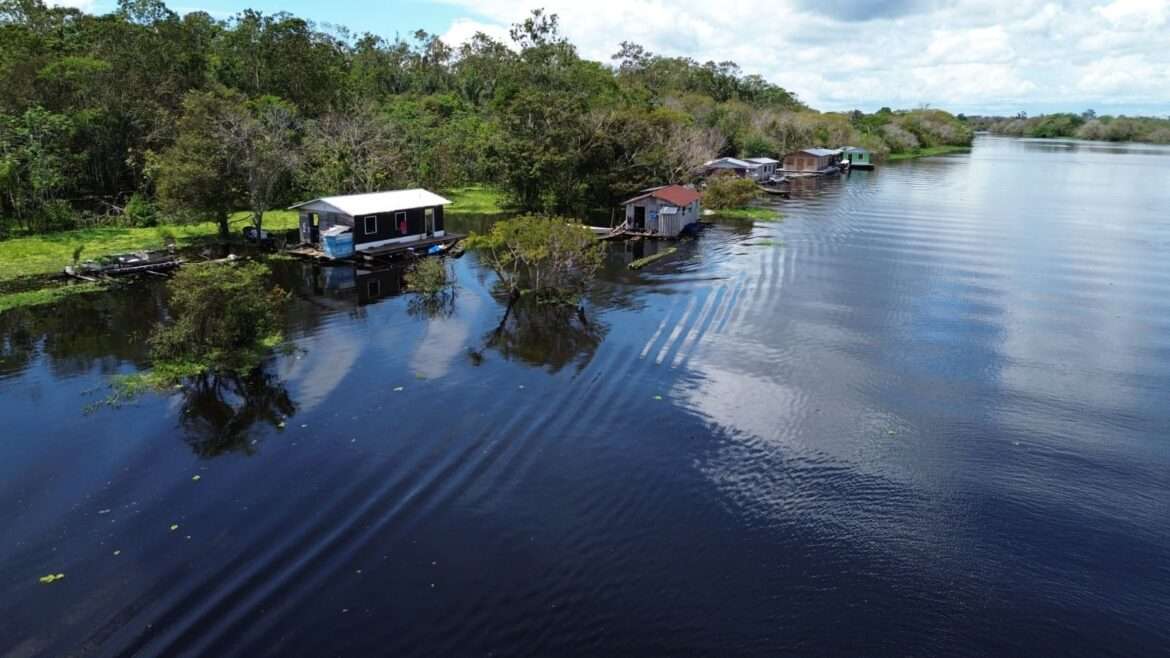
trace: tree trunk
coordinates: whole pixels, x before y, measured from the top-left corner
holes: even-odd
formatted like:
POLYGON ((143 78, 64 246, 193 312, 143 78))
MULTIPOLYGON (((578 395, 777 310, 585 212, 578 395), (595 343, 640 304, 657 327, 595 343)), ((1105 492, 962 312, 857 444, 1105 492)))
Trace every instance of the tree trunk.
POLYGON ((220 239, 225 241, 230 238, 229 215, 226 210, 220 210, 217 215, 216 220, 218 227, 220 239))

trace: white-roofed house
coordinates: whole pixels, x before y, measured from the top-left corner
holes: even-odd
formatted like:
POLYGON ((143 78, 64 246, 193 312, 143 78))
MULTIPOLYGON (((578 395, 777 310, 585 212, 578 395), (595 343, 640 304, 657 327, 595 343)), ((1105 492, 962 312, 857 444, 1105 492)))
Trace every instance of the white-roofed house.
POLYGON ((755 157, 751 158, 746 158, 744 161, 755 164, 760 167, 755 171, 757 180, 766 181, 775 175, 779 161, 775 159, 766 157, 755 157))
POLYGON ((724 157, 706 162, 702 167, 703 175, 710 176, 722 173, 730 173, 741 177, 758 178, 761 165, 752 162, 730 157, 724 157))
POLYGON ((354 250, 365 251, 396 244, 406 245, 413 242, 445 237, 443 209, 451 201, 424 189, 405 190, 325 197, 297 204, 291 207, 300 212, 300 235, 302 243, 319 244, 322 234, 337 227, 348 227, 352 232, 354 250))

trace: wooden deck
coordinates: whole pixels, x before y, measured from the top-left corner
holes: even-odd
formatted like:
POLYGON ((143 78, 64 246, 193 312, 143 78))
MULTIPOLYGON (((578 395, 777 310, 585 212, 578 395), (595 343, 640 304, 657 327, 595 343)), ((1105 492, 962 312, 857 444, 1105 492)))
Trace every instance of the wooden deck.
POLYGON ((316 259, 328 262, 367 262, 393 259, 402 256, 423 256, 427 250, 434 246, 450 246, 466 238, 463 234, 449 233, 443 236, 402 243, 392 244, 368 250, 356 250, 352 256, 338 259, 330 258, 317 245, 302 244, 286 249, 287 254, 316 259))

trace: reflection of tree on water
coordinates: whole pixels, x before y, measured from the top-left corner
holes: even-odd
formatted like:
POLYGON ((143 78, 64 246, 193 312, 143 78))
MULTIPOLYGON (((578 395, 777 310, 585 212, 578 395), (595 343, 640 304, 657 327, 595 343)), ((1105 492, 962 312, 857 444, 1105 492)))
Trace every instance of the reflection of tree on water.
POLYGON ((274 427, 282 427, 285 420, 296 412, 296 405, 285 388, 274 376, 262 368, 245 375, 206 375, 190 379, 184 388, 180 416, 180 426, 184 431, 184 439, 199 457, 210 458, 233 452, 253 454, 255 445, 249 440, 255 425, 264 424, 274 427))
POLYGON ((407 310, 408 314, 415 317, 430 319, 449 318, 455 313, 456 288, 452 286, 438 292, 426 293, 418 293, 412 296, 408 303, 407 310))
MULTIPOLYGON (((588 319, 583 308, 570 305, 542 303, 531 297, 514 298, 509 304, 499 325, 485 336, 485 346, 496 351, 509 360, 518 360, 538 366, 547 366, 553 373, 574 362, 579 371, 589 363, 609 329, 602 324, 588 319)), ((473 353, 472 358, 477 362, 482 360, 482 354, 473 353)))

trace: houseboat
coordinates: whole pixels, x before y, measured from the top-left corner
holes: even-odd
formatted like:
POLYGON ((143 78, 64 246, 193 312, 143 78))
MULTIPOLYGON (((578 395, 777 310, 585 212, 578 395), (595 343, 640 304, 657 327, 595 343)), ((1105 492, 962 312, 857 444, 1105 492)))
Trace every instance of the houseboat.
POLYGON ((757 181, 764 182, 770 181, 775 177, 780 161, 766 157, 754 157, 750 158, 746 158, 745 161, 759 166, 755 173, 755 177, 757 181))
POLYGON ((840 172, 842 164, 842 151, 838 149, 810 148, 790 153, 784 157, 782 172, 789 176, 799 176, 822 175, 840 172))
POLYGON ((452 202, 424 189, 403 190, 317 198, 290 207, 298 212, 301 244, 320 249, 324 257, 332 259, 348 258, 357 255, 376 256, 407 252, 425 253, 429 248, 450 243, 462 237, 449 234, 445 231, 443 209, 452 202))
POLYGON ((663 187, 649 189, 623 203, 625 220, 621 228, 628 234, 643 235, 670 238, 676 238, 687 230, 692 230, 701 219, 700 194, 694 189, 678 185, 671 185, 663 187))
POLYGON ((701 173, 705 176, 711 176, 725 173, 729 173, 737 176, 759 180, 759 174, 763 166, 755 162, 729 157, 724 157, 706 162, 701 168, 701 173))
POLYGON ((849 163, 850 167, 856 169, 874 169, 875 165, 872 157, 872 153, 866 149, 859 147, 846 146, 842 148, 842 159, 849 163))

